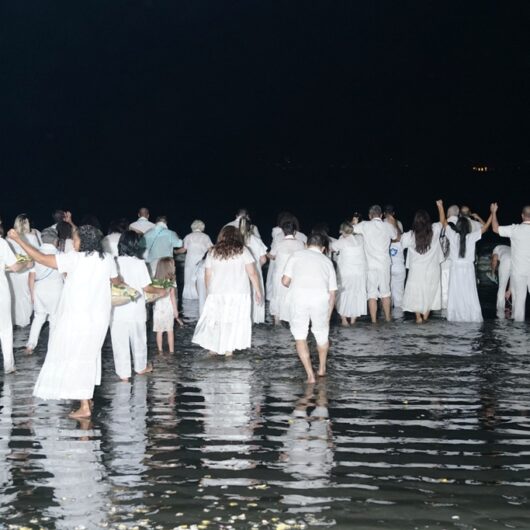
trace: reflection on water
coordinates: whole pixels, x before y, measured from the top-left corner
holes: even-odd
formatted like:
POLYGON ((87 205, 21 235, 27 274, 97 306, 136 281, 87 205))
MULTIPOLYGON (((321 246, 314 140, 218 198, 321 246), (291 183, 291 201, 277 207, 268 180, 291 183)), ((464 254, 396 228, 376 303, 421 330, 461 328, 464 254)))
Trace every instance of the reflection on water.
MULTIPOLYGON (((528 326, 490 320, 483 325, 455 325, 436 319, 423 327, 406 320, 376 327, 363 323, 352 329, 333 328, 328 378, 310 386, 303 385, 304 375, 296 357, 288 330, 257 326, 252 351, 226 358, 210 357, 191 345, 192 323, 177 331, 177 354, 155 358, 155 373, 124 383, 114 378, 110 345, 104 349, 105 377, 96 397, 96 414, 91 421, 78 422, 67 418, 69 404, 35 401, 30 393, 44 356, 42 349, 32 356, 17 355, 18 374, 0 379, 0 527, 85 528, 177 528, 183 524, 200 528, 293 528, 331 526, 338 528, 452 528, 467 529, 530 528, 530 391, 528 326)), ((24 331, 16 331, 16 344, 24 344, 24 331)))

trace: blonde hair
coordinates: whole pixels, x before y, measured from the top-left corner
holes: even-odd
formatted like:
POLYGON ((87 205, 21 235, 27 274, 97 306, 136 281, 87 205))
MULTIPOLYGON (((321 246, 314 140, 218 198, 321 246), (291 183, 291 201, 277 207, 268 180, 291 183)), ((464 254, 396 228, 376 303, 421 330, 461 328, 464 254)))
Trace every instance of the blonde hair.
POLYGON ((353 233, 353 225, 349 222, 345 221, 347 222, 343 222, 340 226, 340 231, 342 234, 349 235, 353 233))
POLYGON ((160 259, 157 265, 155 275, 155 279, 164 280, 170 280, 175 281, 176 277, 175 263, 173 258, 169 257, 165 257, 160 259))
POLYGON ((194 220, 191 225, 191 230, 194 231, 198 231, 203 232, 205 228, 205 224, 203 221, 199 220, 194 220))
POLYGON ((30 223, 29 219, 26 214, 19 214, 15 219, 14 224, 14 228, 17 233, 21 235, 28 234, 31 230, 30 223))

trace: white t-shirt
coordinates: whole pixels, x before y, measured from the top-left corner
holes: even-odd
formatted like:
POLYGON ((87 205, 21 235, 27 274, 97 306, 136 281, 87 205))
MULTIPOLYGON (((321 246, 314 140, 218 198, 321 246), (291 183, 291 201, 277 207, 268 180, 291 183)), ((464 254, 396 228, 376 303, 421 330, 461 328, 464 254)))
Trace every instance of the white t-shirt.
POLYGON ((245 247, 243 253, 229 259, 219 259, 212 256, 212 249, 208 254, 205 261, 205 269, 210 269, 211 275, 208 290, 208 294, 222 295, 241 294, 250 294, 250 281, 245 267, 255 261, 249 249, 245 247))
POLYGON ((499 235, 503 237, 509 237, 511 241, 512 274, 526 276, 530 276, 530 222, 526 222, 519 224, 514 224, 510 226, 499 226, 499 235))
MULTIPOLYGON (((62 275, 58 270, 51 268, 45 266, 39 263, 35 263, 34 267, 29 271, 35 273, 35 281, 38 282, 42 281, 51 282, 55 282, 58 284, 62 284, 64 279, 62 275)), ((44 254, 49 255, 56 255, 58 252, 55 246, 51 244, 42 244, 39 250, 44 254)))
POLYGON ((291 255, 288 260, 284 269, 283 274, 291 279, 290 290, 305 290, 324 291, 328 292, 337 290, 337 285, 336 274, 331 260, 321 253, 319 249, 311 248, 298 251, 291 255))
POLYGON ((389 250, 391 241, 397 237, 397 230, 392 224, 384 222, 379 218, 375 218, 368 221, 363 221, 353 226, 355 234, 360 234, 364 236, 364 243, 368 269, 378 269, 385 268, 390 266, 390 257, 389 250))
POLYGON ((103 238, 102 242, 102 246, 104 251, 112 256, 112 257, 117 258, 119 254, 118 253, 118 244, 122 233, 115 232, 110 234, 103 238))
MULTIPOLYGON (((14 253, 9 245, 6 240, 0 237, 0 296, 5 296, 9 293, 9 289, 5 272, 5 268, 16 264, 16 257, 14 253)), ((0 321, 0 330, 3 327, 0 321)))
POLYGON ((450 243, 450 258, 454 261, 465 261, 473 263, 475 260, 475 253, 476 243, 482 238, 481 228, 467 234, 466 236, 466 250, 465 257, 460 257, 460 236, 457 232, 453 230, 451 226, 447 224, 446 235, 450 243))
POLYGON ((143 234, 154 227, 155 225, 154 223, 150 222, 147 218, 143 217, 139 217, 137 221, 134 222, 129 225, 129 229, 143 234))
MULTIPOLYGON (((279 227, 275 227, 272 231, 272 244, 276 243, 282 240, 286 237, 284 234, 283 230, 279 227)), ((296 231, 294 235, 294 239, 301 241, 305 244, 306 242, 307 244, 307 237, 304 233, 296 231)))
POLYGON ((185 236, 183 240, 183 247, 191 254, 196 254, 202 256, 213 246, 213 244, 209 236, 199 231, 195 231, 185 236))
POLYGON ((146 314, 145 299, 143 289, 151 284, 151 279, 145 262, 141 259, 130 256, 119 256, 116 261, 119 273, 125 283, 139 292, 141 296, 134 302, 130 302, 121 306, 113 307, 113 321, 146 322, 146 314))
POLYGON ((492 255, 497 255, 499 260, 501 261, 505 260, 509 260, 511 257, 511 247, 507 245, 498 245, 492 250, 492 255))

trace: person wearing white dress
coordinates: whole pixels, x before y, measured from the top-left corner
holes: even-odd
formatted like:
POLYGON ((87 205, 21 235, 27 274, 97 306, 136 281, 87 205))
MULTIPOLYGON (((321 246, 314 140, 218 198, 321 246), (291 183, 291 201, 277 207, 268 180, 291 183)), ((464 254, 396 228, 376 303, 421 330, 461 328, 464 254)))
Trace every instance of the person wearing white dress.
POLYGON ((226 226, 221 230, 216 244, 208 253, 205 263, 205 281, 208 293, 203 311, 195 329, 192 342, 215 354, 224 355, 231 355, 234 351, 251 347, 252 326, 251 303, 251 283, 254 290, 256 304, 263 304, 263 297, 254 258, 244 243, 238 229, 232 226, 226 226))
POLYGON ((403 298, 403 311, 415 313, 417 323, 420 324, 427 321, 432 310, 441 310, 441 263, 444 258, 440 244, 441 223, 432 223, 429 214, 424 210, 418 210, 415 215, 411 230, 401 235, 401 244, 409 251, 407 260, 409 271, 403 298))
POLYGON ((134 231, 142 235, 153 228, 154 228, 155 224, 149 221, 150 213, 147 208, 144 207, 139 209, 138 214, 138 219, 134 222, 129 225, 129 229, 134 231))
POLYGON ((490 215, 487 222, 478 229, 471 231, 473 227, 467 217, 459 216, 456 223, 446 221, 442 201, 437 201, 442 223, 446 228, 446 235, 450 244, 450 250, 451 266, 449 279, 447 321, 458 322, 482 322, 483 320, 477 288, 474 262, 476 244, 481 238, 483 233, 487 231, 492 221, 492 215, 490 215))
MULTIPOLYGON (((248 210, 244 208, 240 208, 237 212, 234 220, 224 225, 225 226, 232 226, 239 229, 240 225, 242 219, 246 219, 249 224, 251 222, 250 217, 248 210)), ((252 225, 252 232, 256 237, 261 238, 260 233, 256 225, 252 225)))
POLYGON ((341 322, 344 327, 355 323, 357 317, 367 315, 366 269, 366 261, 363 238, 362 236, 353 234, 353 226, 348 222, 343 222, 340 228, 341 236, 330 246, 337 256, 337 278, 338 288, 336 304, 336 308, 341 318, 341 322))
MULTIPOLYGON (((244 217, 241 221, 239 228, 241 235, 246 246, 251 253, 254 259, 260 287, 260 292, 264 293, 264 286, 262 268, 267 259, 267 248, 260 238, 259 238, 252 233, 252 224, 251 226, 244 217)), ((256 302, 256 298, 254 289, 251 285, 252 290, 251 294, 252 308, 252 322, 256 324, 265 323, 265 304, 256 302)))
POLYGON ((204 234, 205 225, 203 221, 199 220, 195 220, 191 225, 192 232, 184 237, 183 242, 183 246, 176 253, 186 253, 184 276, 184 286, 182 298, 188 300, 197 300, 199 297, 195 283, 196 267, 205 254, 213 245, 212 241, 208 235, 204 234))
POLYGON ((103 250, 114 258, 117 258, 119 254, 118 251, 118 245, 121 235, 127 230, 128 226, 127 220, 122 218, 123 219, 115 220, 111 221, 108 232, 108 235, 103 238, 102 242, 103 250))
POLYGON ((91 416, 91 402, 95 386, 101 383, 101 349, 109 326, 111 313, 111 283, 119 283, 115 261, 102 251, 100 231, 93 226, 85 225, 74 231, 74 239, 75 251, 53 255, 45 255, 23 240, 15 230, 10 230, 9 235, 35 262, 67 274, 57 313, 57 322, 49 343, 46 357, 32 395, 42 399, 71 399, 80 401, 80 408, 69 415, 74 418, 87 418, 91 416))
POLYGON ((277 238, 273 243, 269 255, 270 260, 274 265, 272 280, 272 290, 269 310, 274 319, 274 324, 279 325, 281 320, 288 320, 288 309, 286 306, 285 300, 287 293, 287 289, 282 283, 283 272, 286 264, 290 256, 294 253, 305 248, 304 242, 296 238, 295 226, 292 221, 288 220, 282 224, 282 228, 283 238, 277 238))
POLYGON ((6 271, 13 274, 17 274, 22 269, 27 267, 27 264, 17 263, 16 256, 6 241, 0 236, 0 344, 3 356, 4 375, 15 371, 15 364, 13 352, 13 337, 11 297, 9 284, 6 275, 6 271))
MULTIPOLYGON (((9 279, 11 287, 12 301, 12 316, 13 324, 24 328, 30 324, 33 311, 33 307, 29 285, 29 269, 21 269, 23 271, 9 275, 9 279)), ((14 229, 19 236, 26 242, 33 246, 38 248, 41 242, 39 233, 31 228, 29 219, 26 214, 19 214, 14 221, 14 229)), ((23 248, 13 239, 8 236, 7 240, 15 254, 25 255, 23 248)))
POLYGON ((142 375, 152 371, 152 364, 147 362, 147 343, 146 324, 147 316, 144 293, 168 294, 162 289, 151 286, 151 278, 145 262, 141 257, 140 234, 131 230, 127 230, 121 235, 118 245, 119 256, 116 260, 119 275, 125 284, 135 289, 140 295, 136 300, 113 308, 110 328, 114 361, 116 374, 123 381, 128 381, 131 376, 131 352, 133 357, 134 369, 137 375, 142 375))
MULTIPOLYGON (((56 229, 58 236, 58 241, 57 246, 58 252, 69 252, 74 250, 73 238, 72 233, 72 226, 70 222, 66 221, 61 221, 56 224, 56 229)), ((71 221, 71 213, 66 211, 67 218, 71 221)))
MULTIPOLYGON (((392 222, 382 222, 382 208, 378 205, 373 205, 369 211, 369 221, 362 221, 354 226, 354 233, 364 235, 364 246, 367 263, 367 280, 368 302, 371 320, 374 324, 377 320, 377 300, 381 299, 386 322, 391 320, 391 289, 390 285, 391 275, 391 261, 389 251, 391 241, 397 239, 399 232, 392 222)), ((386 220, 391 221, 394 217, 388 214, 386 220)))
MULTIPOLYGON (((48 319, 49 323, 49 341, 55 327, 56 321, 56 315, 63 287, 64 279, 62 275, 55 269, 46 267, 36 262, 34 268, 29 271, 29 282, 32 300, 34 304, 34 315, 26 348, 26 353, 32 353, 36 346, 40 335, 41 328, 48 319)), ((39 249, 42 254, 53 255, 57 254, 57 245, 58 237, 57 233, 54 229, 48 228, 43 231, 41 236, 42 240, 42 244, 39 249)))
POLYGON ((510 238, 511 244, 511 256, 512 266, 510 278, 510 287, 512 298, 512 317, 514 321, 521 322, 525 321, 525 313, 526 299, 527 295, 530 291, 530 206, 525 206, 522 211, 522 223, 505 226, 500 226, 498 222, 497 215, 498 206, 495 202, 491 207, 493 218, 493 231, 501 236, 510 238))
POLYGON ((309 236, 307 249, 298 251, 290 256, 283 271, 282 282, 284 286, 288 288, 287 303, 289 310, 289 320, 291 332, 295 340, 296 350, 307 374, 307 383, 315 383, 315 376, 311 361, 307 338, 310 324, 312 333, 316 340, 319 359, 319 365, 318 376, 325 376, 327 357, 329 346, 329 323, 335 302, 337 287, 336 274, 331 260, 324 255, 325 245, 325 235, 316 233, 309 236))
MULTIPOLYGON (((399 237, 391 242, 389 250, 391 261, 391 303, 392 307, 395 312, 402 312, 402 307, 406 275, 405 256, 403 248, 399 237)), ((401 234, 403 233, 403 224, 396 218, 395 209, 391 204, 384 207, 384 222, 389 222, 389 215, 392 219, 396 219, 397 226, 401 234)))
MULTIPOLYGON (((451 263, 450 252, 448 251, 449 245, 448 241, 445 235, 446 230, 443 226, 441 236, 441 241, 444 241, 445 245, 442 249, 444 253, 444 259, 441 264, 441 282, 442 304, 442 310, 446 310, 447 308, 448 291, 451 263)), ((451 222, 455 223, 457 221, 460 210, 458 205, 451 205, 447 210, 446 216, 447 222, 451 222)))
POLYGON ((498 245, 492 250, 491 265, 491 271, 494 276, 498 272, 498 284, 496 308, 498 318, 503 319, 505 318, 506 306, 506 301, 511 295, 508 285, 510 280, 511 268, 511 247, 507 245, 498 245))

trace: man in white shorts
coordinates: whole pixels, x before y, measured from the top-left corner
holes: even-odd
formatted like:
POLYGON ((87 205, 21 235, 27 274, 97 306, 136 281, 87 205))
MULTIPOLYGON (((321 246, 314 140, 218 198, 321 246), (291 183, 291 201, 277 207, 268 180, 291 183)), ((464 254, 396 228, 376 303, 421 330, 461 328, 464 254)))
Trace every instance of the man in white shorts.
POLYGON ((369 211, 369 221, 363 221, 354 226, 354 233, 364 235, 364 246, 367 262, 367 292, 369 309, 372 323, 377 322, 377 300, 381 299, 386 322, 391 320, 391 289, 390 285, 391 275, 391 260, 389 250, 392 239, 397 239, 399 229, 393 215, 387 214, 387 222, 382 221, 382 208, 378 205, 373 205, 369 211))
POLYGON ((493 275, 498 271, 498 287, 496 307, 498 318, 505 319, 506 300, 509 295, 508 287, 511 271, 511 248, 507 245, 498 245, 492 250, 491 265, 491 271, 493 275))
POLYGON ((530 292, 530 206, 525 206, 522 211, 522 223, 508 226, 500 226, 498 222, 497 215, 498 205, 495 203, 491 205, 491 210, 493 215, 492 224, 493 231, 503 237, 509 237, 511 242, 511 263, 510 288, 512 296, 512 320, 521 322, 525 320, 525 309, 527 292, 530 292))
POLYGON ((298 355, 306 371, 308 383, 315 383, 315 376, 312 366, 307 339, 310 323, 312 333, 316 339, 319 358, 319 366, 318 375, 323 377, 326 373, 326 364, 329 347, 329 323, 335 302, 337 287, 336 275, 331 260, 324 255, 325 243, 322 234, 312 234, 309 238, 307 244, 308 248, 298 251, 291 255, 287 262, 283 273, 282 282, 284 286, 289 288, 286 301, 290 317, 290 328, 295 341, 298 355))

